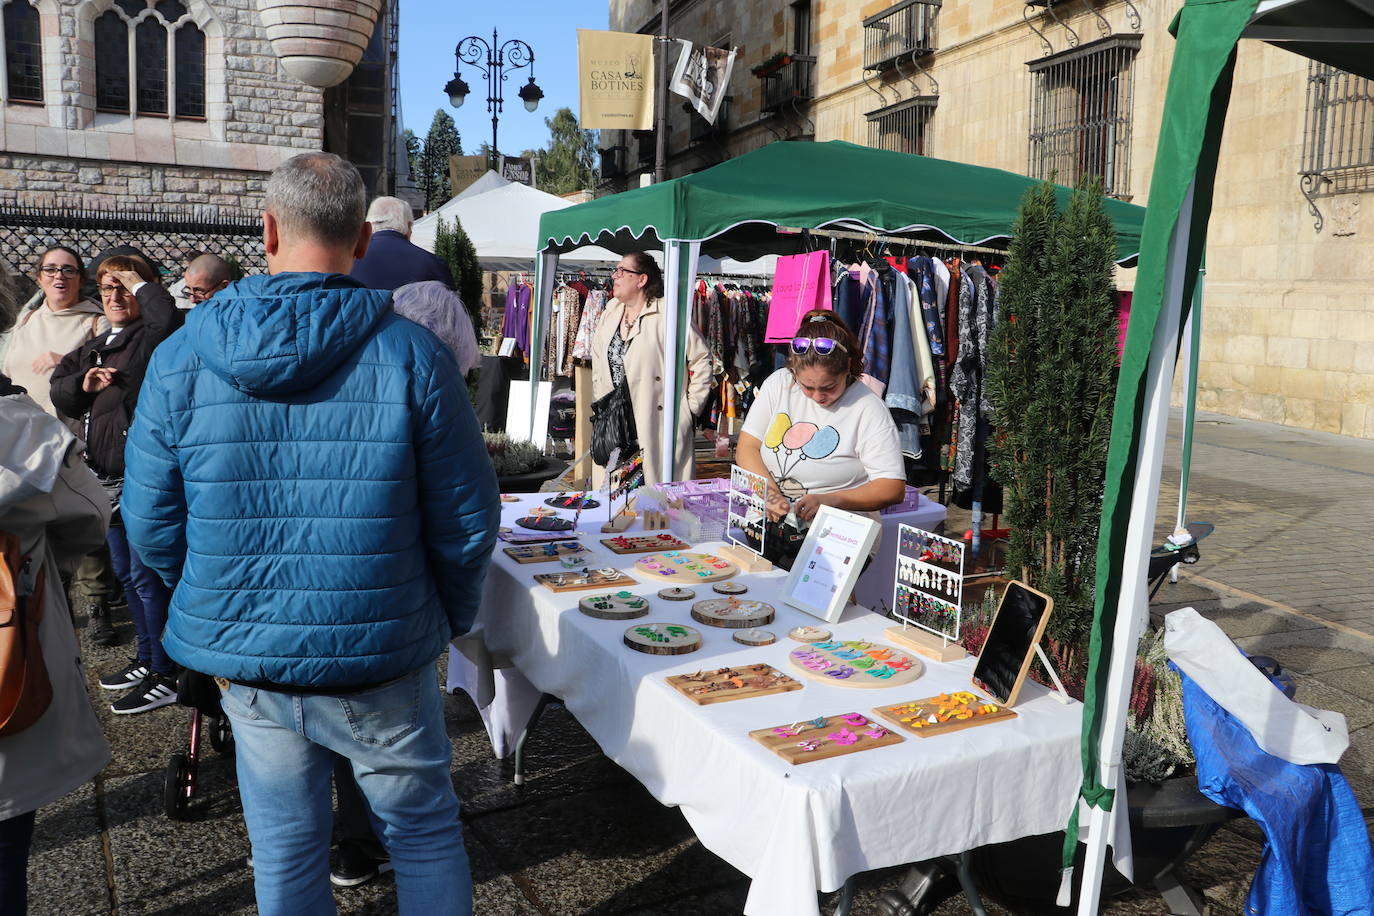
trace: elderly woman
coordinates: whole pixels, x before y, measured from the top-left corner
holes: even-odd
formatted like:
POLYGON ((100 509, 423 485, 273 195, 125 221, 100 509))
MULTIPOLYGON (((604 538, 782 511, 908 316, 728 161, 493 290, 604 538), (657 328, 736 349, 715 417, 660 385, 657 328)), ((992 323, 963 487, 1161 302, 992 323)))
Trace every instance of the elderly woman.
POLYGON ((856 383, 863 369, 862 354, 850 329, 836 313, 818 309, 805 313, 788 348, 787 365, 766 378, 746 417, 737 445, 736 462, 743 468, 766 477, 770 483, 770 514, 775 520, 792 512, 805 528, 823 505, 877 516, 877 511, 901 501, 905 493, 905 468, 895 425, 883 400, 865 385, 856 383))
MULTIPOLYGON (((665 481, 662 475, 662 430, 666 393, 664 387, 664 323, 676 319, 664 311, 662 271, 654 260, 642 252, 626 253, 612 273, 614 297, 608 303, 592 340, 593 400, 602 398, 623 382, 627 384, 643 461, 645 484, 651 486, 665 481)), ((685 343, 685 365, 688 375, 676 425, 677 446, 671 480, 688 480, 694 476, 693 418, 704 406, 712 386, 707 346, 701 335, 689 326, 685 343)), ((597 467, 598 483, 606 469, 597 467)))
POLYGON ((110 707, 117 714, 139 713, 176 702, 175 668, 161 647, 161 634, 166 623, 169 594, 159 577, 130 549, 117 513, 124 472, 124 444, 132 422, 143 378, 155 347, 179 327, 181 319, 170 293, 159 284, 152 268, 141 258, 118 254, 105 259, 97 270, 97 283, 110 330, 66 355, 53 373, 50 391, 53 402, 67 415, 85 417, 86 460, 107 490, 117 515, 107 539, 115 574, 123 586, 137 635, 137 656, 122 670, 100 678, 102 689, 128 691, 110 707))
POLYGON ((442 282, 431 280, 404 285, 393 292, 393 308, 396 313, 417 323, 433 332, 453 352, 462 374, 466 376, 480 364, 480 354, 473 324, 462 299, 442 282))

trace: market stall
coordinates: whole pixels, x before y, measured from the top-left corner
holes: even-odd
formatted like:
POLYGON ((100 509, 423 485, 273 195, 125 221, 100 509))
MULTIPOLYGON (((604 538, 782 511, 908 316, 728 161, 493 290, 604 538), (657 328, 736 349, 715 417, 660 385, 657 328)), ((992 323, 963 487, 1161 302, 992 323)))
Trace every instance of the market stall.
MULTIPOLYGON (((666 308, 678 321, 665 324, 665 349, 679 356, 665 361, 665 391, 679 391, 690 296, 700 255, 743 259, 798 251, 798 234, 779 234, 779 228, 851 230, 914 244, 923 242, 945 249, 967 246, 1005 248, 1024 190, 1038 183, 1031 178, 1000 170, 830 141, 818 143, 775 143, 695 174, 547 213, 539 221, 537 278, 531 352, 540 354, 560 257, 581 246, 594 245, 619 253, 637 250, 663 250, 666 308)), ((1116 226, 1121 264, 1131 262, 1136 254, 1144 209, 1111 199, 1105 205, 1116 226)), ((668 397, 664 406, 662 458, 666 469, 673 468, 678 398, 668 397)), ((1062 204, 1072 190, 1060 187, 1055 193, 1062 204)))

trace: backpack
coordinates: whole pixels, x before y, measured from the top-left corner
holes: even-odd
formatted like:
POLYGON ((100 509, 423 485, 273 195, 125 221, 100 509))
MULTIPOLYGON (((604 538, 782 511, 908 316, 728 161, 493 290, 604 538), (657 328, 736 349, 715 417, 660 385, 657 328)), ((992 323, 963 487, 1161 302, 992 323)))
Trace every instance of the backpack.
POLYGON ((34 724, 50 706, 53 695, 39 639, 39 628, 43 615, 44 569, 33 570, 34 556, 22 556, 18 536, 0 530, 0 737, 12 736, 34 724))

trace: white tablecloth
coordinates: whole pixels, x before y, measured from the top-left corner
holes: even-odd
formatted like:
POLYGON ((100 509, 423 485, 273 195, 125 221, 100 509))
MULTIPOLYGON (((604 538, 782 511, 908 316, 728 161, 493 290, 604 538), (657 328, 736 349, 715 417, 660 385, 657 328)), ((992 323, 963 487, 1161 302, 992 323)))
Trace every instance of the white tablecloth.
MULTIPOLYGON (((923 677, 901 688, 861 689, 820 683, 798 675, 805 689, 784 694, 698 707, 663 682, 666 675, 763 661, 789 673, 787 653, 798 645, 785 636, 794 625, 819 622, 781 603, 781 572, 737 576, 750 587, 748 595, 776 606, 775 645, 750 649, 732 641, 731 631, 697 624, 689 618, 691 602, 666 602, 655 595, 667 583, 644 576, 632 591, 650 599, 651 614, 634 622, 597 620, 577 611, 578 598, 590 592, 554 593, 532 582, 534 572, 557 570, 558 564, 518 565, 498 550, 488 577, 481 615, 482 639, 493 654, 508 656, 536 690, 559 696, 608 756, 636 777, 662 804, 679 806, 704 845, 753 879, 745 910, 751 916, 818 914, 817 890, 837 890, 850 875, 1062 828, 1079 785, 1078 737, 1081 705, 1060 705, 1041 686, 1027 682, 1015 719, 925 739, 910 735, 902 744, 793 767, 748 737, 748 731, 823 716, 832 716, 967 688, 973 661, 943 664, 927 661, 923 677), (624 647, 621 635, 630 624, 661 621, 686 623, 703 632, 703 649, 685 656, 649 656, 624 647)), ((853 605, 832 628, 837 638, 880 640, 889 621, 853 605)), ((612 555, 597 542, 604 509, 582 515, 582 541, 615 566, 631 567, 635 558, 612 555)), ((521 510, 508 504, 502 523, 510 524, 521 510)), ((700 598, 714 594, 705 585, 696 587, 700 598)))

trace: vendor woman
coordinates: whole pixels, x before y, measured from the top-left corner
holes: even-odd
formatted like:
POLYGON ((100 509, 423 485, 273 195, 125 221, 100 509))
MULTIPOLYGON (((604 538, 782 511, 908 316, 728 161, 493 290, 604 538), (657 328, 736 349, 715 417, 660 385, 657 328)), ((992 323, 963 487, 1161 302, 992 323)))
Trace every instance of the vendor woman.
POLYGON ((802 528, 808 526, 822 505, 877 516, 877 511, 900 502, 905 496, 905 469, 896 427, 883 400, 864 384, 857 383, 863 367, 862 355, 851 331, 836 313, 818 308, 805 314, 788 349, 787 364, 764 381, 745 419, 737 447, 736 464, 770 479, 769 515, 776 520, 792 512, 802 528))

